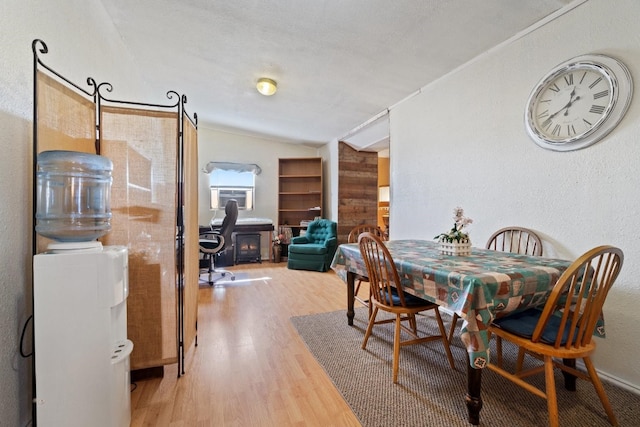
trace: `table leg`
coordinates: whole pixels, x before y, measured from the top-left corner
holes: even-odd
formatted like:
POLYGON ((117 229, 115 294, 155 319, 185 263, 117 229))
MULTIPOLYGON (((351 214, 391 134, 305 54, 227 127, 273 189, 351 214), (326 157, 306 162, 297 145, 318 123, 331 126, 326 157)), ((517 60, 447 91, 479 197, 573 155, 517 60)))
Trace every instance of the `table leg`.
MULTIPOLYGON (((564 377, 565 383, 565 389, 569 391, 576 391, 576 380, 577 380, 576 376, 564 371, 561 371, 564 377)), ((576 359, 563 359, 564 366, 570 367, 576 369, 576 359)))
POLYGON ((353 321, 355 314, 354 310, 355 280, 356 274, 352 272, 348 271, 347 274, 347 311, 348 325, 353 327, 353 321))
POLYGON ((468 390, 465 399, 468 411, 468 419, 469 423, 476 426, 480 424, 480 411, 483 405, 481 397, 481 387, 482 369, 474 369, 467 360, 468 390))

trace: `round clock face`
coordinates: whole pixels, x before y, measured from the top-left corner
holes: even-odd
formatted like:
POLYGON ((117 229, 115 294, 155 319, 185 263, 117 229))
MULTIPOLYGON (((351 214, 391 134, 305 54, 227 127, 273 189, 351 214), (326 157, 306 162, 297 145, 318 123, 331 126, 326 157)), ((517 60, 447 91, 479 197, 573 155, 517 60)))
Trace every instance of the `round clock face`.
POLYGON ((537 144, 545 148, 560 151, 567 151, 582 148, 594 143, 610 132, 622 118, 627 109, 631 99, 632 85, 630 74, 624 65, 612 58, 600 55, 585 55, 571 60, 557 66, 536 85, 529 99, 526 112, 525 122, 528 133, 537 144))

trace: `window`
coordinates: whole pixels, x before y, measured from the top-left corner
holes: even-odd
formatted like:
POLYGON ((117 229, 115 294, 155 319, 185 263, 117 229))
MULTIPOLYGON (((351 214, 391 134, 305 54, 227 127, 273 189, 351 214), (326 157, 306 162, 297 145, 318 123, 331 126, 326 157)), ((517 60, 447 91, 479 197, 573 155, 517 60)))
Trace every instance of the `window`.
POLYGON ((205 168, 204 172, 209 174, 210 197, 210 210, 224 209, 228 200, 235 199, 238 201, 238 209, 253 210, 254 202, 255 176, 261 172, 260 168, 256 165, 231 163, 214 162, 210 162, 205 168))

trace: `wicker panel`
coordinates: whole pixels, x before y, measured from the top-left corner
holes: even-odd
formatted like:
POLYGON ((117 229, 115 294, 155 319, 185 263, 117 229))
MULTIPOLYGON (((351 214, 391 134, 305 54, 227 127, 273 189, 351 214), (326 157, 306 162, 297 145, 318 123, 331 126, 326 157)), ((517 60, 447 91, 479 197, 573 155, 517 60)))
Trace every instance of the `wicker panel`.
POLYGON ((128 302, 128 337, 135 343, 131 359, 131 370, 163 365, 177 362, 176 267, 176 225, 175 214, 177 210, 177 149, 179 118, 177 113, 172 113, 116 107, 101 107, 101 153, 110 158, 114 164, 111 206, 113 211, 112 232, 105 236, 104 243, 111 245, 127 245, 129 249, 130 291, 128 302))
MULTIPOLYGON (((84 96, 70 89, 42 71, 38 71, 36 75, 37 93, 37 153, 52 150, 65 150, 91 153, 96 154, 95 143, 96 136, 95 115, 95 104, 84 96)), ((39 253, 44 251, 51 240, 38 235, 36 236, 37 252, 39 253)))
POLYGON ((95 154, 96 127, 95 122, 95 105, 93 101, 55 80, 42 72, 37 71, 37 112, 38 152, 53 150, 67 150, 91 153, 95 154))

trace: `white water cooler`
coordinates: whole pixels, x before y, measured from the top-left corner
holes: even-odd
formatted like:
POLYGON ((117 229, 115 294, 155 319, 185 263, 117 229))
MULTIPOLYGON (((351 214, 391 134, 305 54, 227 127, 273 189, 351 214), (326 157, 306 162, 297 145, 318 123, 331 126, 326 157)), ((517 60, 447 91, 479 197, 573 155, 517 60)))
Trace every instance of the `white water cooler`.
POLYGON ((94 426, 116 427, 129 426, 131 418, 129 356, 134 346, 127 338, 128 259, 127 248, 123 246, 102 246, 99 241, 52 243, 47 252, 34 256, 34 335, 36 394, 35 399, 37 425, 43 427, 51 426, 80 427, 94 426))

